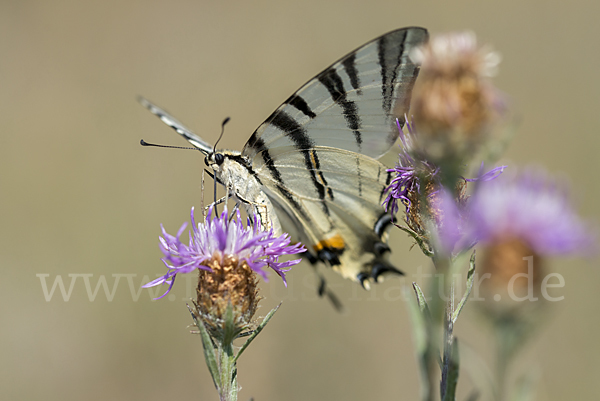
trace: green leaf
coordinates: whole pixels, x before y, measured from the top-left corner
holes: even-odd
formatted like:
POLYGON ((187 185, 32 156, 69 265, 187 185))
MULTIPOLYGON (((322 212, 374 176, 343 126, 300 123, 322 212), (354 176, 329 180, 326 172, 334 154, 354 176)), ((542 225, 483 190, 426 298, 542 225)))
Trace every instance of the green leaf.
POLYGON ((220 379, 219 372, 216 355, 214 350, 215 346, 206 328, 202 322, 198 320, 196 316, 192 310, 189 305, 186 304, 192 316, 195 325, 199 329, 203 346, 205 359, 206 364, 213 379, 214 384, 218 391, 222 388, 220 379))
POLYGON ((418 233, 407 227, 404 227, 398 224, 393 224, 398 228, 411 236, 416 242, 419 246, 424 255, 430 258, 434 256, 434 252, 431 249, 428 243, 418 233))
POLYGON ((424 312, 427 308, 424 295, 419 287, 416 283, 413 283, 414 290, 417 295, 415 300, 411 295, 407 289, 405 289, 405 297, 408 304, 412 323, 413 332, 413 336, 417 353, 420 357, 426 352, 428 335, 425 321, 424 312))
POLYGON ((448 365, 447 376, 445 379, 445 390, 443 396, 443 401, 455 401, 456 397, 456 389, 458 381, 459 373, 459 357, 458 342, 455 337, 452 346, 451 356, 449 361, 447 361, 448 365))
POLYGON ((277 310, 278 310, 282 303, 281 303, 270 311, 263 320, 258 327, 254 330, 250 336, 242 346, 237 354, 234 359, 234 364, 240 356, 254 339, 263 329, 277 310))
POLYGON ((476 254, 475 249, 471 255, 469 269, 467 274, 466 289, 464 294, 461 300, 454 311, 452 315, 452 322, 455 323, 460 313, 465 305, 472 290, 473 285, 474 281, 475 262, 476 254))
POLYGON ((224 321, 223 340, 222 346, 225 348, 231 345, 239 332, 237 331, 236 326, 234 319, 233 307, 230 301, 226 309, 225 313, 223 317, 224 321))
POLYGON ((430 312, 425 295, 424 294, 416 282, 413 282, 413 288, 415 292, 419 308, 426 318, 430 319, 431 315, 430 312))
POLYGON ((413 287, 417 297, 413 297, 407 287, 403 288, 405 298, 408 305, 412 323, 413 335, 413 340, 415 344, 416 354, 419 364, 421 380, 420 380, 422 399, 429 400, 431 393, 430 389, 435 385, 430 381, 430 370, 432 358, 435 358, 431 342, 430 333, 431 325, 428 307, 423 293, 417 284, 413 282, 413 287))

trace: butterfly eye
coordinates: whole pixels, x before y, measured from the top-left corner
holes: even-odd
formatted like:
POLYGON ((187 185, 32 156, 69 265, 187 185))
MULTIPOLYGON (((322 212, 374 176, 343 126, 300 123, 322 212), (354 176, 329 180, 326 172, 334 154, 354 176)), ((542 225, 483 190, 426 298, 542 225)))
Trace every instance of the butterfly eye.
POLYGON ((224 158, 223 154, 219 153, 216 153, 214 156, 215 163, 218 165, 220 165, 224 162, 224 158))

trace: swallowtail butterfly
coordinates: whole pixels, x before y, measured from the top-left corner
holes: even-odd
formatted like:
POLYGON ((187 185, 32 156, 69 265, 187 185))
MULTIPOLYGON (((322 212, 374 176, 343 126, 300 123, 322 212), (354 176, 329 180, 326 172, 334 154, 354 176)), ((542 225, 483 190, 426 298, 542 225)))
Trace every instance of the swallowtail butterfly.
POLYGON ((304 256, 313 264, 323 262, 344 276, 365 285, 387 272, 402 273, 389 263, 386 228, 392 220, 382 207, 385 189, 391 178, 386 167, 377 160, 390 149, 398 137, 396 118, 402 126, 409 107, 411 92, 420 68, 410 60, 408 52, 428 41, 428 33, 424 28, 408 27, 387 33, 367 43, 343 57, 309 81, 293 94, 262 123, 251 136, 241 152, 216 149, 164 111, 145 99, 139 99, 142 104, 204 154, 206 165, 213 169, 215 178, 226 187, 229 194, 250 213, 259 217, 263 228, 272 229, 278 234, 288 232, 294 240, 302 242, 309 250, 304 256))

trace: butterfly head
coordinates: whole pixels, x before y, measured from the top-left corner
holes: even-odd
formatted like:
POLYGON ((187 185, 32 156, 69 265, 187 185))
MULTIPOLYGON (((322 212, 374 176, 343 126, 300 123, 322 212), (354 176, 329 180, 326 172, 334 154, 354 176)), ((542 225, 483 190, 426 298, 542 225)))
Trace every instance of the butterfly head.
POLYGON ((211 168, 214 170, 218 170, 225 160, 225 157, 223 153, 214 151, 208 154, 207 154, 204 160, 206 166, 211 168))

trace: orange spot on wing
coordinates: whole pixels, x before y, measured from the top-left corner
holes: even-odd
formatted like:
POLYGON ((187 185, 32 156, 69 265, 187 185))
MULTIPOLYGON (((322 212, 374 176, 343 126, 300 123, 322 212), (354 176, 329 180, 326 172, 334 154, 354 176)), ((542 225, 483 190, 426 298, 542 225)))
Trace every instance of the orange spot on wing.
POLYGON ((325 248, 337 250, 343 250, 345 247, 345 242, 342 237, 338 234, 334 235, 334 236, 324 240, 319 241, 317 244, 313 245, 313 249, 317 252, 325 248))

